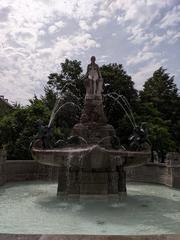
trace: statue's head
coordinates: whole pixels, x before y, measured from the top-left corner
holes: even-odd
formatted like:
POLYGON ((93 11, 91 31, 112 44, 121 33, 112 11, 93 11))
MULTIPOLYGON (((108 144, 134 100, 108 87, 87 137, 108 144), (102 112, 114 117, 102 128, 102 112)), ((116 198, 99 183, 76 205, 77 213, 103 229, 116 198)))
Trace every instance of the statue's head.
POLYGON ((91 63, 95 63, 96 60, 95 56, 92 56, 91 59, 91 63))

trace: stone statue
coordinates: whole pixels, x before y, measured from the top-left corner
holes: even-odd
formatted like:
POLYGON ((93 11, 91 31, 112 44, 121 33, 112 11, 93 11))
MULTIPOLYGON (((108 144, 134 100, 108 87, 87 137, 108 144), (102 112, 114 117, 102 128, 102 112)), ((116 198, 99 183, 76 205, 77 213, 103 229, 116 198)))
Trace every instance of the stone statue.
POLYGON ((103 81, 99 67, 95 62, 96 60, 95 56, 92 56, 91 58, 91 62, 87 67, 87 72, 85 76, 85 80, 86 94, 86 99, 90 98, 94 98, 94 96, 99 96, 101 99, 101 95, 103 86, 103 81))

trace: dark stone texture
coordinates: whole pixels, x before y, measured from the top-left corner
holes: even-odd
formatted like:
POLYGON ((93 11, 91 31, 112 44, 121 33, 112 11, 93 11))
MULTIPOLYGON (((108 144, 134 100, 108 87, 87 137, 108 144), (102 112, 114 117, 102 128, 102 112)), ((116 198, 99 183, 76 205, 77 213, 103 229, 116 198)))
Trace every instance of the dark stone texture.
POLYGON ((104 142, 102 142, 106 147, 111 145, 110 141, 110 137, 115 136, 115 131, 112 125, 107 124, 107 120, 104 113, 103 107, 102 98, 97 98, 97 96, 93 96, 95 97, 91 99, 85 99, 84 107, 81 115, 80 122, 73 127, 72 131, 72 135, 76 135, 80 136, 86 140, 88 144, 97 144, 104 139, 104 142))
POLYGON ((110 137, 115 135, 115 131, 113 127, 111 125, 105 124, 107 125, 101 125, 93 124, 85 125, 80 123, 78 124, 77 124, 73 127, 72 134, 75 135, 81 136, 83 138, 90 144, 96 144, 100 142, 104 139, 104 141, 103 141, 101 145, 107 146, 111 146, 110 141, 110 137), (107 138, 105 139, 103 138, 107 138))
POLYGON ((103 106, 101 98, 93 97, 95 98, 89 99, 85 99, 84 108, 81 115, 80 122, 81 123, 87 125, 94 123, 100 125, 105 125, 107 121, 103 110, 103 106))
POLYGON ((180 239, 180 235, 150 235, 128 236, 130 235, 125 236, 121 235, 117 236, 119 235, 33 235, 13 234, 0 234, 0 240, 178 240, 180 239))
POLYGON ((104 195, 108 194, 107 188, 108 190, 108 184, 106 183, 94 183, 96 182, 89 184, 81 183, 80 186, 80 194, 91 194, 89 195, 93 194, 102 195, 100 194, 104 195))
POLYGON ((5 163, 6 163, 6 151, 2 149, 0 149, 0 186, 4 184, 6 180, 5 163))

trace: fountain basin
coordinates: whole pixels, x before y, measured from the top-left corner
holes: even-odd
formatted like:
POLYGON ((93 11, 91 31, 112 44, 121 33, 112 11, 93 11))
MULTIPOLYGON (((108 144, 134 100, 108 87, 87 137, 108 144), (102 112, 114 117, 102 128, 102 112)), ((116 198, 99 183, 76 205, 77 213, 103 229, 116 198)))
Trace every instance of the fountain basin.
POLYGON ((37 181, 25 182, 8 183, 0 188, 0 233, 23 234, 64 234, 109 235, 143 235, 166 234, 180 234, 180 191, 175 189, 159 185, 136 183, 127 183, 128 196, 120 202, 116 202, 101 198, 94 198, 90 197, 85 199, 83 197, 78 201, 74 201, 65 202, 55 196, 57 187, 57 183, 50 183, 41 181, 37 181))
POLYGON ((81 195, 113 195, 117 197, 121 195, 126 193, 126 174, 124 169, 127 168, 141 165, 147 162, 147 160, 150 156, 150 152, 135 152, 120 150, 116 150, 112 149, 104 148, 98 145, 90 145, 82 147, 71 147, 55 149, 42 149, 32 148, 32 152, 33 158, 37 161, 42 164, 54 166, 59 168, 58 187, 57 191, 60 196, 67 198, 67 196, 72 195, 80 196, 81 195))

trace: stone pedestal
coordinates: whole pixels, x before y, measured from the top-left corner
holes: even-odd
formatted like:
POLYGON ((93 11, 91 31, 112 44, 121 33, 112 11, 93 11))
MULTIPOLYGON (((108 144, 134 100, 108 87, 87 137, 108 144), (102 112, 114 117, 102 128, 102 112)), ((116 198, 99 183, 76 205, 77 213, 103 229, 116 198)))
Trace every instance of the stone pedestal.
POLYGON ((73 127, 72 134, 72 135, 77 136, 75 135, 80 136, 86 140, 88 144, 99 144, 103 145, 107 147, 111 145, 110 142, 112 136, 115 136, 115 132, 114 128, 110 125, 106 124, 107 125, 99 125, 94 123, 90 124, 85 124, 79 123, 81 124, 77 124, 73 127))
POLYGON ((107 121, 104 112, 103 107, 102 98, 101 98, 94 96, 95 97, 91 99, 85 99, 84 108, 81 115, 80 122, 73 127, 72 131, 72 135, 76 135, 81 137, 85 139, 86 140, 88 144, 98 144, 103 141, 105 147, 108 147, 110 144, 110 138, 115 135, 115 131, 112 125, 107 124, 107 121))
POLYGON ((118 171, 104 170, 100 171, 87 171, 68 169, 70 170, 64 170, 64 172, 61 168, 59 171, 58 186, 58 195, 62 197, 66 197, 70 195, 74 195, 78 196, 83 195, 121 195, 122 193, 126 193, 125 171, 124 170, 118 171))
POLYGON ((95 96, 92 98, 85 98, 84 108, 83 109, 80 120, 80 123, 85 124, 94 123, 102 125, 105 125, 107 121, 106 117, 104 113, 103 107, 102 98, 98 97, 99 96, 95 96))
POLYGON ((0 185, 3 185, 4 184, 6 179, 5 172, 5 167, 6 155, 6 151, 2 149, 0 149, 0 185))
POLYGON ((169 166, 171 170, 172 178, 171 176, 172 180, 172 187, 179 188, 180 188, 180 154, 176 152, 171 152, 167 154, 166 161, 169 166))
POLYGON ((89 151, 83 158, 80 158, 78 166, 73 166, 73 163, 69 162, 69 165, 64 168, 59 168, 58 191, 58 195, 66 197, 70 195, 118 195, 122 193, 126 193, 126 181, 125 172, 123 166, 125 160, 123 157, 119 158, 106 153, 103 149, 98 146, 89 151))
MULTIPOLYGON (((58 191, 58 195, 64 196, 69 195, 75 194, 82 195, 112 195, 126 192, 125 172, 121 164, 117 166, 117 159, 111 159, 110 156, 104 153, 97 148, 92 151, 80 160, 79 168, 74 168, 69 165, 69 169, 60 169, 59 172, 58 191)), ((103 106, 102 101, 102 97, 94 96, 91 98, 85 98, 84 108, 81 115, 80 122, 73 127, 72 132, 72 136, 79 136, 85 139, 89 145, 94 144, 100 145, 106 148, 111 148, 111 138, 116 135, 113 126, 109 125, 104 114, 103 106)))

